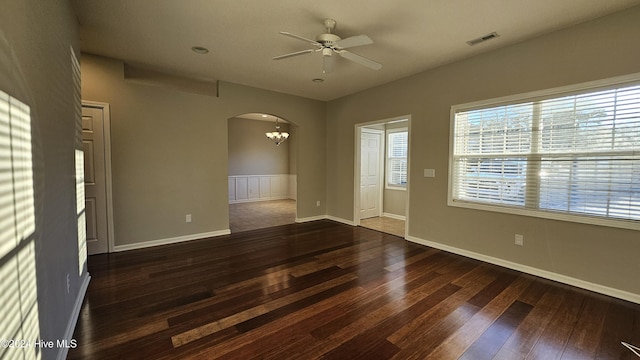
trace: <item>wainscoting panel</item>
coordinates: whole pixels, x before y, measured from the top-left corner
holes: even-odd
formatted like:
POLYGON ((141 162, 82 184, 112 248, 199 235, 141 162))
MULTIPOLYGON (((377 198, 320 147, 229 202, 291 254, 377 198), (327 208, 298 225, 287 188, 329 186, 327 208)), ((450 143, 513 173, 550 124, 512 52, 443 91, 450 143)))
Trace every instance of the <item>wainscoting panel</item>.
POLYGON ((233 203, 285 199, 295 199, 296 179, 296 175, 284 174, 279 174, 275 175, 249 175, 229 176, 228 181, 229 199, 229 203, 233 203))

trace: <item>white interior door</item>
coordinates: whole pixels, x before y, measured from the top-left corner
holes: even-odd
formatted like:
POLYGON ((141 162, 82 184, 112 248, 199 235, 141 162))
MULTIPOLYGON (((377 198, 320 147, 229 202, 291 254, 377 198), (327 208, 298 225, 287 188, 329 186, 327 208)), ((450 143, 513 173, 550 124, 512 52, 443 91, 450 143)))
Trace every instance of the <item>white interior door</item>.
POLYGON ((105 142, 104 115, 104 109, 82 105, 82 124, 85 180, 85 197, 87 254, 94 254, 105 253, 109 251, 108 234, 106 176, 105 142))
POLYGON ((368 129, 362 129, 361 138, 360 179, 360 219, 380 216, 381 212, 381 205, 380 201, 382 185, 381 179, 382 175, 381 166, 383 138, 384 131, 368 129))

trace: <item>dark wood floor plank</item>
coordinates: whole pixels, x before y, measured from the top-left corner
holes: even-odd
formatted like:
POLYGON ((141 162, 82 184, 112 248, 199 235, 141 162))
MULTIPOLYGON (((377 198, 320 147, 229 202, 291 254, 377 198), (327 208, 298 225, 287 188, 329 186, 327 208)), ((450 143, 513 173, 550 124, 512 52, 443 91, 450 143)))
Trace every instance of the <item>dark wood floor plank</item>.
POLYGON ((610 301, 602 297, 597 295, 593 296, 588 296, 583 304, 582 310, 575 325, 564 352, 561 359, 576 359, 592 357, 597 350, 602 333, 606 313, 607 313, 610 301))
POLYGON ((203 337, 211 335, 217 332, 251 319, 255 318, 304 298, 312 296, 331 288, 355 279, 355 275, 349 274, 331 280, 326 282, 287 296, 259 305, 224 318, 192 329, 176 335, 171 338, 175 348, 203 337))
POLYGON ((377 347, 384 346, 388 342, 386 338, 399 329, 406 323, 425 311, 435 306, 457 292, 460 288, 452 284, 448 284, 410 306, 404 310, 390 316, 385 317, 381 322, 361 333, 328 352, 323 354, 323 358, 334 359, 356 359, 368 354, 372 354, 377 347))
POLYGON ((477 267, 451 283, 462 288, 446 301, 435 306, 409 322, 403 327, 387 338, 402 349, 407 354, 416 353, 424 358, 445 339, 457 329, 457 326, 449 327, 444 323, 452 322, 446 318, 458 318, 458 314, 450 315, 460 308, 465 317, 473 315, 479 309, 466 304, 469 299, 495 279, 493 272, 489 267, 477 267))
POLYGON ((457 279, 453 283, 459 286, 465 285, 458 292, 445 301, 426 312, 389 337, 389 340, 402 349, 394 358, 401 359, 409 358, 418 359, 428 358, 444 342, 458 331, 482 309, 468 302, 478 294, 488 289, 503 274, 502 270, 498 270, 484 266, 477 266, 474 270, 457 279))
POLYGON ((530 295, 532 293, 526 291, 519 300, 526 299, 533 308, 528 315, 494 357, 493 360, 502 360, 525 359, 539 339, 541 334, 564 299, 564 292, 542 281, 534 281, 531 288, 535 289, 536 297, 540 288, 547 290, 536 303, 530 295))
MULTIPOLYGON (((430 356, 437 359, 453 358, 457 358, 462 355, 471 344, 476 341, 479 336, 512 304, 529 285, 532 280, 526 277, 516 277, 514 280, 512 272, 508 272, 503 279, 511 284, 506 287, 485 305, 475 314, 451 336, 444 341, 430 356)), ((479 308, 478 304, 484 303, 484 297, 480 297, 481 301, 474 297, 468 303, 479 308)), ((494 292, 503 286, 498 286, 495 281, 488 288, 490 292, 494 292)))
POLYGON ((612 301, 608 309, 602 329, 602 334, 596 355, 596 359, 609 359, 613 358, 622 359, 631 355, 629 350, 621 345, 621 340, 630 343, 635 343, 626 334, 633 334, 634 319, 635 317, 634 310, 630 307, 617 301, 612 301))
POLYGON ((430 272, 407 283, 407 287, 398 288, 393 291, 384 293, 381 297, 374 293, 372 297, 352 307, 342 315, 331 321, 327 321, 321 326, 316 328, 310 332, 317 340, 325 339, 341 329, 377 310, 395 299, 402 299, 407 291, 410 291, 416 287, 421 285, 434 279, 438 276, 435 272, 430 272))
POLYGON ((563 302, 554 313, 537 342, 528 355, 528 358, 535 359, 560 359, 570 336, 576 324, 586 296, 582 291, 570 291, 565 294, 563 302))
POLYGON ((588 358, 593 359, 633 359, 634 355, 620 345, 620 341, 640 344, 640 306, 449 253, 407 242, 395 236, 325 220, 256 230, 184 243, 89 257, 88 266, 92 278, 74 334, 79 346, 69 351, 69 359, 310 359, 318 358, 383 359, 529 359, 588 358))
MULTIPOLYGON (((342 309, 347 308, 368 294, 360 287, 350 289, 334 297, 315 304, 301 311, 290 314, 276 321, 269 323, 264 326, 239 335, 223 344, 215 345, 194 354, 193 358, 215 358, 229 355, 233 358, 244 358, 235 354, 253 353, 252 357, 259 358, 258 354, 269 353, 281 354, 280 350, 285 351, 285 355, 275 356, 275 358, 300 357, 296 356, 302 349, 306 349, 308 345, 317 341, 309 335, 311 342, 305 342, 297 348, 286 348, 293 344, 282 339, 287 339, 293 334, 305 333, 307 329, 312 328, 323 321, 329 321, 342 313, 342 309)), ((189 349, 191 343, 183 347, 189 349)), ((181 347, 178 351, 183 351, 181 347)))
POLYGON ((516 300, 465 352, 459 359, 464 360, 474 360, 493 359, 496 354, 516 330, 519 325, 530 312, 533 306, 516 300))

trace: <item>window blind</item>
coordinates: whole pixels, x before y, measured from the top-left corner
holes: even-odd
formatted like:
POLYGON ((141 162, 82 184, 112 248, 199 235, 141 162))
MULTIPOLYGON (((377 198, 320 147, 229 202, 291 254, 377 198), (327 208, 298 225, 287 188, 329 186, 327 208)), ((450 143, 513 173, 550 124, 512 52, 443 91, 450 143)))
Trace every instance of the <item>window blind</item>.
POLYGON ((636 84, 610 87, 602 90, 590 90, 579 93, 521 100, 517 102, 469 109, 456 109, 453 113, 453 136, 450 203, 474 203, 538 211, 612 219, 640 221, 640 86, 636 84))
POLYGON ((391 186, 406 186, 407 180, 407 158, 408 136, 408 131, 400 131, 398 132, 389 132, 388 136, 387 177, 387 183, 391 186))

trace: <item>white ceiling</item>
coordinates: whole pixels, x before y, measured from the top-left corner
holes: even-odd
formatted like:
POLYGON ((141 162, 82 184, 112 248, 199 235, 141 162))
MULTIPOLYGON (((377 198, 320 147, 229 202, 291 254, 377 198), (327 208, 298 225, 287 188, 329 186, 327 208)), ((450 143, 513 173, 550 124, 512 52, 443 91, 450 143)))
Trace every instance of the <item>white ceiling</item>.
POLYGON ((330 100, 433 68, 445 64, 608 14, 639 4, 639 0, 323 0, 72 0, 79 22, 82 51, 123 60, 128 63, 171 74, 209 81, 220 80, 322 100, 330 100), (383 69, 375 71, 336 56, 333 73, 322 75, 322 58, 319 52, 276 61, 272 57, 309 48, 307 43, 278 34, 281 30, 312 39, 324 32, 323 19, 330 17, 338 21, 334 33, 344 38, 361 34, 367 34, 375 44, 350 49, 355 53, 382 63, 383 69), (472 47, 465 42, 495 31, 500 37, 472 47), (210 50, 209 54, 199 55, 191 51, 191 46, 203 46, 210 50), (313 83, 313 78, 324 78, 324 83, 313 83))

